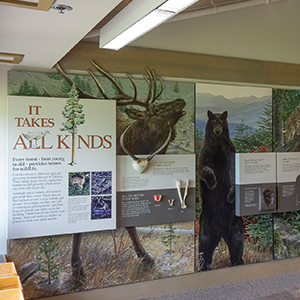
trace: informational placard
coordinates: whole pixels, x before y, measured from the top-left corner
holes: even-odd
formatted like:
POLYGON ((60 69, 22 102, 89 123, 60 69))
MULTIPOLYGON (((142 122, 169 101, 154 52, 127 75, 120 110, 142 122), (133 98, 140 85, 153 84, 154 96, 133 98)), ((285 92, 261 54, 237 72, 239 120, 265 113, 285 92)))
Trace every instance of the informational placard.
POLYGON ((241 216, 256 214, 263 214, 277 211, 276 210, 276 153, 236 153, 236 160, 236 215, 241 216))
POLYGON ((115 101, 83 99, 72 97, 68 99, 14 96, 8 96, 8 155, 7 159, 8 181, 8 238, 20 238, 110 229, 116 228, 116 132, 116 110, 115 101))
POLYGON ((277 153, 277 170, 278 192, 278 212, 296 211, 300 209, 300 152, 284 152, 282 153, 277 153))
POLYGON ((163 223, 189 221, 195 220, 195 155, 156 155, 150 162, 150 166, 145 172, 141 174, 135 171, 132 167, 132 158, 128 156, 117 156, 118 179, 117 184, 117 199, 118 203, 117 212, 118 226, 131 226, 150 225, 163 223))

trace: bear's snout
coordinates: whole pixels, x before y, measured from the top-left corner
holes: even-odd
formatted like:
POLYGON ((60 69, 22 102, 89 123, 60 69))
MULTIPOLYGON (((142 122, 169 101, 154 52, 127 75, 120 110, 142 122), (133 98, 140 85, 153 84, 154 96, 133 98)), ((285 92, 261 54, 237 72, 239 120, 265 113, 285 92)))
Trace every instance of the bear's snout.
POLYGON ((216 126, 215 125, 213 131, 215 135, 219 136, 222 132, 222 126, 220 125, 216 126))

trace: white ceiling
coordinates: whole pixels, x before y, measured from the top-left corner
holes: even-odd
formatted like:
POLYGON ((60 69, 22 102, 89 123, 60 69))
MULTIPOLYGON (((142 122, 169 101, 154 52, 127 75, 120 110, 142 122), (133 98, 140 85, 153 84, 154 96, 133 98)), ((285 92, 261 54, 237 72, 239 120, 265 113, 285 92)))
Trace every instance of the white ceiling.
POLYGON ((131 44, 133 46, 155 48, 180 51, 224 56, 281 62, 293 63, 300 64, 300 0, 291 0, 275 1, 265 4, 265 1, 258 1, 252 0, 248 2, 259 3, 264 3, 259 5, 217 13, 166 23, 140 38, 131 44))
MULTIPOLYGON (((187 12, 182 13, 170 21, 158 27, 132 43, 131 46, 225 56, 300 64, 300 0, 269 0, 269 4, 265 4, 266 0, 248 0, 247 7, 237 9, 233 6, 227 5, 228 11, 222 13, 220 9, 215 9, 187 12)), ((10 52, 26 54, 20 65, 29 66, 35 66, 50 68, 58 61, 92 29, 118 4, 121 0, 91 0, 87 1, 77 0, 68 0, 64 4, 71 5, 73 10, 62 15, 51 9, 47 12, 29 10, 0 5, 0 52, 10 52)), ((90 41, 87 37, 84 41, 90 41)))
POLYGON ((84 0, 66 0, 68 3, 62 3, 72 6, 74 10, 61 14, 51 8, 49 11, 42 11, 20 8, 12 6, 0 5, 0 52, 18 53, 26 55, 20 65, 37 67, 50 68, 68 52, 103 18, 122 0, 84 0))

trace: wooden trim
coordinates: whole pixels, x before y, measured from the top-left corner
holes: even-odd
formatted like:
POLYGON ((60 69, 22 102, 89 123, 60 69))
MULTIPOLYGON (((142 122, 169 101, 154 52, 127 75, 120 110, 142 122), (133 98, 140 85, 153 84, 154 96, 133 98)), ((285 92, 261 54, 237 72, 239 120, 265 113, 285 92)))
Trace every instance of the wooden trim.
POLYGON ((33 9, 45 11, 48 11, 51 7, 55 0, 39 0, 36 2, 29 1, 15 0, 0 0, 0 4, 6 5, 19 7, 22 8, 33 9))
POLYGON ((65 70, 81 70, 94 69, 89 61, 93 60, 107 71, 115 73, 145 74, 144 67, 148 66, 161 76, 165 77, 182 78, 204 81, 216 81, 253 84, 257 85, 280 86, 289 86, 293 87, 300 86, 300 65, 284 63, 254 60, 246 59, 199 54, 133 47, 126 47, 118 51, 104 49, 100 49, 96 43, 80 42, 59 62, 65 70))
POLYGON ((16 64, 20 64, 20 63, 22 60, 24 56, 24 55, 21 54, 7 53, 0 52, 0 59, 0 63, 7 63, 16 64), (1 59, 1 58, 5 57, 6 59, 1 59), (8 58, 6 57, 13 58, 11 59, 7 59, 8 58))

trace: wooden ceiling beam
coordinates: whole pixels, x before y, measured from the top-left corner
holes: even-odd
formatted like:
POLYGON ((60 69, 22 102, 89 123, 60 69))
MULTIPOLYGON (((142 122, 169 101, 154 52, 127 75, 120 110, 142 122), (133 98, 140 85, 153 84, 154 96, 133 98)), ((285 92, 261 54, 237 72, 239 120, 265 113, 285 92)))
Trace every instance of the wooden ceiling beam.
POLYGON ((93 69, 90 60, 94 61, 107 71, 113 73, 117 73, 144 74, 144 67, 147 66, 155 71, 159 76, 197 80, 243 83, 259 85, 280 86, 300 86, 300 65, 284 63, 218 56, 201 54, 189 53, 134 47, 126 47, 118 51, 104 49, 100 49, 96 43, 80 42, 59 62, 65 70, 82 70, 93 69))

